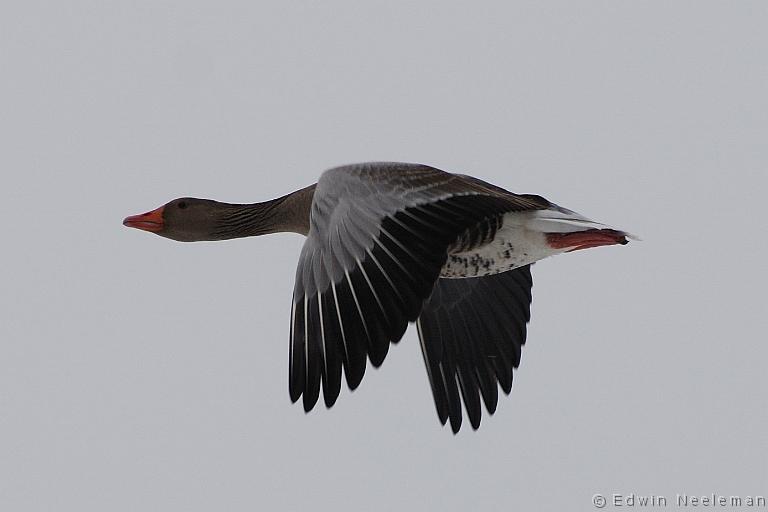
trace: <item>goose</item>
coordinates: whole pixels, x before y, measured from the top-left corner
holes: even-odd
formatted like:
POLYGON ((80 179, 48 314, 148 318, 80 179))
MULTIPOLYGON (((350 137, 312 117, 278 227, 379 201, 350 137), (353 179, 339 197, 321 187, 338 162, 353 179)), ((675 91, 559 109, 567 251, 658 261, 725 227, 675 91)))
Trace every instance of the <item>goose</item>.
POLYGON ((336 167, 323 172, 317 183, 273 200, 251 204, 233 204, 187 197, 175 199, 147 213, 126 217, 123 225, 182 242, 222 240, 284 232, 298 233, 307 237, 299 254, 290 314, 289 395, 294 404, 301 398, 306 413, 315 407, 322 388, 325 407, 333 407, 340 393, 343 375, 350 390, 355 390, 362 381, 368 360, 374 368, 382 365, 391 344, 400 341, 409 323, 415 323, 437 415, 443 427, 449 419, 454 435, 462 425, 462 402, 473 430, 481 424, 481 400, 490 416, 496 412, 499 386, 506 395, 512 390, 513 370, 519 367, 530 314, 532 281, 531 264, 546 257, 582 249, 628 243, 629 233, 593 221, 537 195, 514 193, 471 176, 449 173, 427 165, 387 162, 373 162, 336 167))

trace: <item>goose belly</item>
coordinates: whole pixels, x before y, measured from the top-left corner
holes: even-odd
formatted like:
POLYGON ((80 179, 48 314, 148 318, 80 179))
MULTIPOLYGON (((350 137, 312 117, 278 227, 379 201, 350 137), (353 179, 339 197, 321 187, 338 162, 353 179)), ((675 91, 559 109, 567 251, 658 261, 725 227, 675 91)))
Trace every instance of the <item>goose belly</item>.
POLYGON ((548 244, 544 233, 526 228, 522 220, 510 216, 519 214, 506 214, 502 224, 491 241, 479 247, 463 252, 449 253, 447 260, 441 270, 440 278, 467 278, 485 276, 503 272, 526 265, 564 251, 553 248, 548 244))

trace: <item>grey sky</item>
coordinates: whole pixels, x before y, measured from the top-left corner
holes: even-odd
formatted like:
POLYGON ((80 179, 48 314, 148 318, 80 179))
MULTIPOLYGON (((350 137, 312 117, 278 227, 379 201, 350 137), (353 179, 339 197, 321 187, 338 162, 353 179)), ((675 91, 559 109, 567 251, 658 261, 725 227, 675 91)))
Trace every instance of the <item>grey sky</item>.
POLYGON ((762 1, 588 2, 157 2, 8 2, 0 5, 0 117, 3 253, 0 273, 0 510, 395 510, 590 510, 593 493, 768 495, 767 326, 764 202, 768 183, 768 4, 762 1), (248 202, 269 199, 312 183, 325 167, 365 160, 409 160, 477 176, 514 191, 536 193, 603 222, 640 234, 644 242, 560 256, 535 265, 532 323, 513 391, 477 432, 440 430, 413 328, 354 394, 345 389, 333 411, 320 407, 308 415, 289 402, 287 388, 289 305, 301 236, 281 235, 218 243, 180 244, 121 227, 121 219, 184 195, 248 202))

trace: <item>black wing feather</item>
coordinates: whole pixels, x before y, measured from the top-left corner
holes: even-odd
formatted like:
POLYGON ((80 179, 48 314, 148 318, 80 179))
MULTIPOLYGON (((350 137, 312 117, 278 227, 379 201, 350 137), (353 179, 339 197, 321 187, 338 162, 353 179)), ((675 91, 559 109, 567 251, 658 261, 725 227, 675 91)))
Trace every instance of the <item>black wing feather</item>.
POLYGON ((481 420, 480 401, 481 396, 489 414, 495 413, 498 397, 497 382, 507 394, 511 390, 513 371, 520 363, 521 346, 525 343, 526 322, 530 317, 531 290, 532 282, 529 265, 505 272, 481 277, 461 279, 439 279, 419 318, 419 336, 439 419, 444 425, 448 418, 455 434, 461 426, 461 403, 457 389, 461 390, 461 396, 472 427, 477 430, 481 420))
MULTIPOLYGON (((499 345, 508 341, 485 341, 487 346, 474 347, 465 341, 486 329, 470 316, 456 318, 455 311, 442 311, 443 305, 434 299, 435 283, 442 283, 438 276, 450 249, 460 237, 468 237, 469 243, 477 243, 493 234, 498 225, 498 217, 505 212, 542 207, 529 201, 507 197, 459 195, 444 200, 408 207, 382 219, 372 237, 373 243, 342 276, 315 293, 295 293, 292 313, 289 388, 291 400, 296 401, 303 395, 304 410, 310 411, 318 401, 321 384, 326 407, 331 407, 339 397, 342 372, 350 389, 355 389, 364 377, 367 358, 375 368, 384 361, 391 343, 401 340, 409 322, 415 321, 422 315, 421 326, 423 344, 439 418, 443 424, 449 419, 455 432, 460 428, 462 395, 472 427, 480 426, 480 397, 489 411, 494 410, 497 402, 496 381, 507 392, 511 385, 514 351, 500 355, 499 345), (422 314, 425 302, 431 296, 427 310, 422 314)), ((319 254, 310 254, 299 269, 297 279, 322 281, 319 254)), ((363 233, 371 220, 345 218, 349 232, 363 233)), ((507 294, 520 294, 520 290, 507 290, 507 294)), ((456 294, 449 287, 445 293, 456 294)))

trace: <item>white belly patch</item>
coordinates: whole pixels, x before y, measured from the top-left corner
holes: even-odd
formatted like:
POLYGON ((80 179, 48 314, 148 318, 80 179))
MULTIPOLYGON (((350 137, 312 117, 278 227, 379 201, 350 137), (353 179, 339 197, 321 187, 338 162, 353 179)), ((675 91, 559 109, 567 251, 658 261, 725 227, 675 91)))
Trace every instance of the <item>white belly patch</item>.
POLYGON ((490 243, 469 251, 449 254, 446 262, 441 271, 440 278, 464 278, 485 276, 503 272, 529 264, 547 257, 563 252, 548 245, 544 234, 540 231, 532 230, 524 225, 531 219, 528 213, 508 213, 503 218, 502 225, 490 243))

